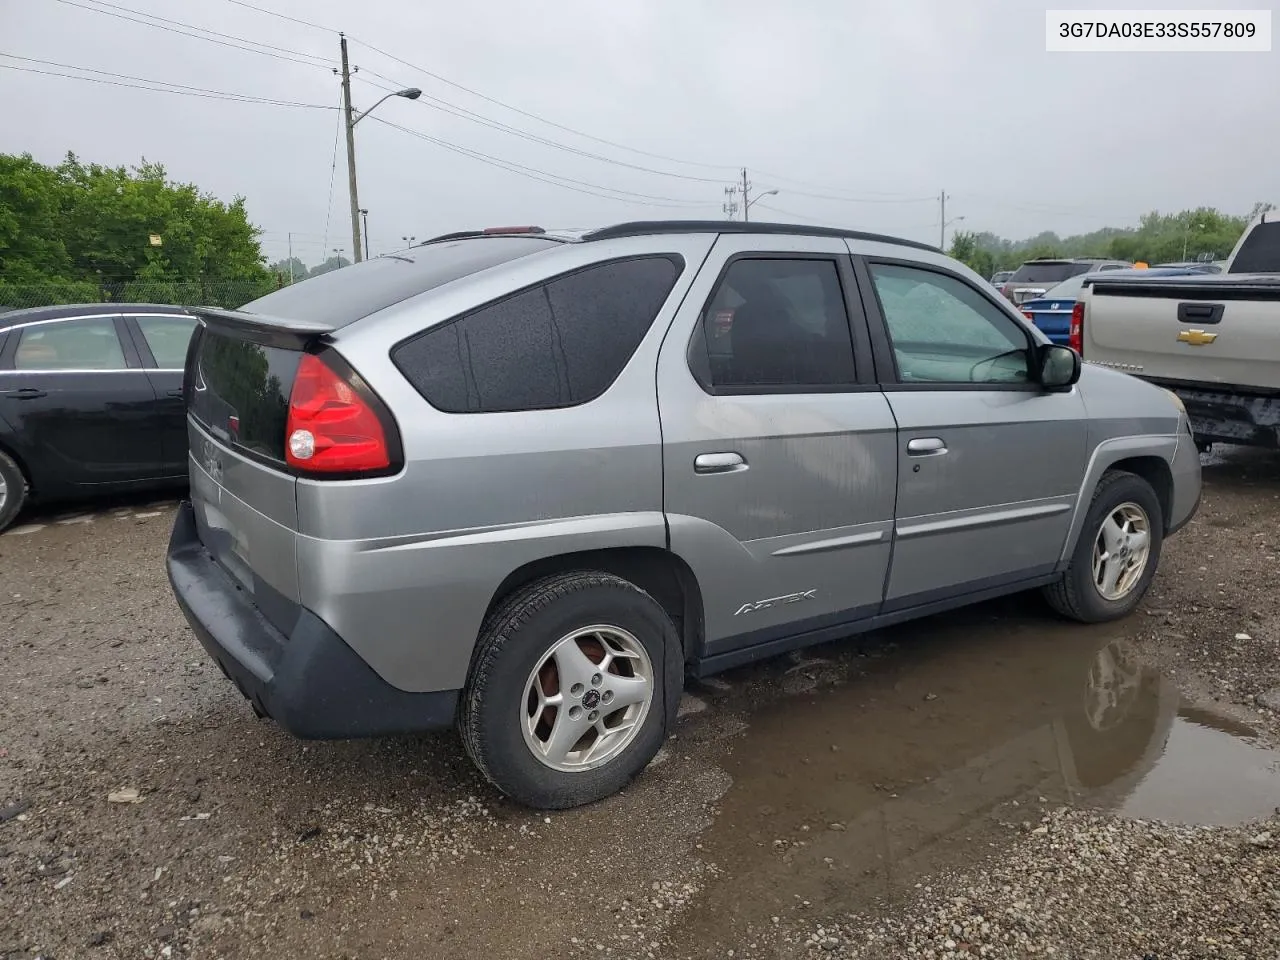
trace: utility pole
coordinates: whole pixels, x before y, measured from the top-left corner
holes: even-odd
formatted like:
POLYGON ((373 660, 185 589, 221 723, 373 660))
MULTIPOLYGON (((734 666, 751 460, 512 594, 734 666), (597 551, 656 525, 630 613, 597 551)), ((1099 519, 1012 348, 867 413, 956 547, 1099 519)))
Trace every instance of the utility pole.
POLYGON ((746 167, 741 170, 742 176, 741 191, 742 189, 742 201, 744 222, 749 221, 749 214, 750 202, 749 192, 751 185, 748 180, 746 167))
POLYGON ((945 232, 947 223, 945 214, 946 196, 945 190, 940 191, 940 238, 939 249, 945 251, 945 232))
POLYGON ((294 284, 294 272, 292 246, 292 235, 290 231, 288 234, 288 252, 289 274, 290 284, 294 284))
POLYGON ((353 114, 347 44, 345 34, 340 33, 341 69, 344 120, 348 165, 350 208, 353 242, 353 255, 355 262, 361 261, 361 230, 357 184, 354 139, 354 131, 355 119, 353 114))

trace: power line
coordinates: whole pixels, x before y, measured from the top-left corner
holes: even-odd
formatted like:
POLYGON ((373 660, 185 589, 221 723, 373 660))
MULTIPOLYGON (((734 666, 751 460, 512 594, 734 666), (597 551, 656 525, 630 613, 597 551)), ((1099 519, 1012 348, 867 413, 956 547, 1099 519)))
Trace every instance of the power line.
MULTIPOLYGON (((142 90, 234 102, 286 106, 301 108, 330 110, 335 108, 326 105, 287 101, 241 94, 225 91, 217 91, 172 84, 166 81, 150 80, 143 78, 126 78, 141 80, 143 83, 130 83, 123 80, 112 80, 7 64, 0 64, 0 69, 17 71, 142 90), (146 86, 147 82, 165 86, 146 86)), ((54 64, 72 69, 105 74, 109 76, 124 77, 127 75, 113 74, 96 70, 59 64, 54 64)), ((6 58, 12 55, 0 54, 6 58)), ((46 61, 29 61, 43 63, 46 61)))
POLYGON ((529 178, 577 192, 617 201, 630 202, 645 201, 655 206, 686 208, 707 206, 711 204, 698 201, 651 195, 601 185, 566 177, 513 162, 500 159, 385 120, 377 116, 369 118, 379 123, 456 153, 529 178))
POLYGON ((371 51, 447 85, 460 90, 485 101, 547 125, 601 144, 644 156, 684 165, 700 167, 708 169, 730 169, 730 165, 705 163, 685 160, 643 150, 598 137, 553 121, 517 107, 456 82, 398 57, 358 38, 350 37, 353 42, 357 43, 371 51))
MULTIPOLYGON (((681 180, 722 185, 726 178, 704 177, 661 170, 620 160, 577 148, 498 121, 424 92, 416 102, 430 109, 435 109, 480 125, 586 158, 633 170, 681 180)), ((387 92, 404 88, 403 84, 375 72, 365 67, 364 73, 391 84, 392 88, 382 86, 358 75, 355 78, 387 92)))
POLYGON ((808 192, 787 187, 786 194, 829 201, 868 204, 898 204, 928 202, 933 202, 937 200, 937 196, 910 197, 895 199, 871 197, 862 197, 858 198, 828 194, 808 192))
POLYGON ((227 2, 277 18, 331 33, 338 33, 332 28, 323 26, 313 22, 283 14, 263 7, 257 6, 244 0, 225 0, 227 2))
POLYGON ((753 207, 760 207, 785 216, 790 217, 809 223, 822 226, 837 226, 829 221, 822 220, 806 215, 783 209, 758 200, 753 203, 753 207))
POLYGON ((318 60, 327 65, 329 58, 300 51, 229 34, 134 9, 106 0, 88 0, 96 7, 105 7, 179 27, 204 33, 241 43, 245 43, 282 53, 318 60))
POLYGON ((343 127, 344 119, 341 107, 342 95, 339 91, 339 104, 336 108, 338 120, 335 129, 328 201, 326 207, 326 213, 324 237, 324 247, 328 247, 329 232, 334 186, 339 137, 343 127))
MULTIPOLYGON (((66 5, 136 23, 190 38, 202 40, 234 49, 245 51, 328 71, 331 68, 323 64, 301 59, 285 54, 229 42, 155 22, 101 8, 72 0, 56 0, 66 5)), ((256 41, 235 38, 251 44, 256 41)), ((314 55, 302 54, 302 56, 313 57, 314 55)), ((205 28, 191 28, 198 31, 205 28)), ((150 16, 145 13, 140 16, 150 16)))

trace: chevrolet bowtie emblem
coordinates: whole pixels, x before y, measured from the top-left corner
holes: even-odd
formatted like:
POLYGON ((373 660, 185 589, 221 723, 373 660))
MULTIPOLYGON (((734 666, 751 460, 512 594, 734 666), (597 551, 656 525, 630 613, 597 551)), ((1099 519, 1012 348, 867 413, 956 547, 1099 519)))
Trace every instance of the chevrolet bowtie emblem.
POLYGON ((1192 329, 1179 332, 1177 336, 1177 340, 1193 346, 1198 346, 1212 344, 1216 339, 1219 334, 1207 332, 1199 329, 1192 329))

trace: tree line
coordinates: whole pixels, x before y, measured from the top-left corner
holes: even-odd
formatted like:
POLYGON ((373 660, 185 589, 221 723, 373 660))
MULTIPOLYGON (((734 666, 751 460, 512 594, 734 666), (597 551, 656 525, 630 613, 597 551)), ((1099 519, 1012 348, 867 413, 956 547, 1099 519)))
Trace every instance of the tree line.
POLYGON ((61 164, 49 167, 25 155, 0 154, 0 305, 18 305, 35 290, 44 303, 95 302, 100 300, 187 303, 233 300, 232 307, 259 296, 278 285, 263 259, 257 227, 250 222, 242 196, 225 202, 189 184, 170 181, 162 165, 144 160, 133 168, 86 164, 70 152, 61 164))
POLYGON ((1151 212, 1141 218, 1139 226, 1130 228, 1106 227, 1091 233, 1061 237, 1050 230, 1017 242, 986 232, 956 232, 948 252, 986 278, 1000 270, 1013 270, 1028 259, 1090 257, 1154 264, 1187 261, 1217 260, 1226 258, 1249 223, 1261 213, 1274 208, 1270 203, 1256 203, 1249 214, 1236 216, 1206 206, 1170 214, 1151 212))

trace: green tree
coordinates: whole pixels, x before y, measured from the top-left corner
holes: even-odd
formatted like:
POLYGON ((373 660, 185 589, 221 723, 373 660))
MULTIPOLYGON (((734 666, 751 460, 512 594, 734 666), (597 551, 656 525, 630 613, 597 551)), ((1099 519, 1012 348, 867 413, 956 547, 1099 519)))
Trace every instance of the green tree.
POLYGON ((973 232, 959 231, 954 234, 951 248, 949 252, 952 257, 964 263, 984 278, 989 278, 996 270, 996 255, 989 250, 982 248, 979 244, 979 235, 973 232))
POLYGON ((310 270, 308 277, 314 277, 344 267, 349 266, 351 262, 339 255, 334 255, 310 270))
POLYGON ((71 261, 61 236, 59 179, 55 171, 36 162, 28 155, 18 156, 0 154, 0 277, 11 283, 28 283, 67 278, 71 275, 71 261))
POLYGON ((258 229, 249 221, 243 197, 224 202, 190 184, 171 182, 162 166, 145 160, 133 169, 82 163, 73 153, 55 168, 40 164, 30 156, 0 155, 0 273, 7 284, 94 284, 113 294, 150 285, 178 290, 195 283, 195 289, 236 282, 248 289, 268 289, 272 276, 263 264, 258 229))
POLYGON ((309 270, 303 262, 297 257, 279 260, 269 265, 267 269, 272 274, 283 279, 286 284, 306 278, 309 274, 309 270))

